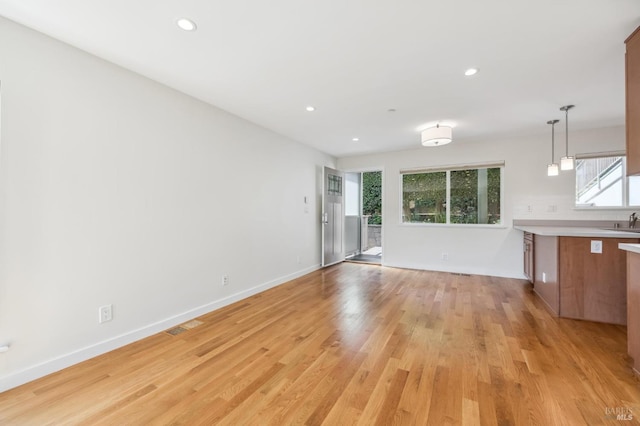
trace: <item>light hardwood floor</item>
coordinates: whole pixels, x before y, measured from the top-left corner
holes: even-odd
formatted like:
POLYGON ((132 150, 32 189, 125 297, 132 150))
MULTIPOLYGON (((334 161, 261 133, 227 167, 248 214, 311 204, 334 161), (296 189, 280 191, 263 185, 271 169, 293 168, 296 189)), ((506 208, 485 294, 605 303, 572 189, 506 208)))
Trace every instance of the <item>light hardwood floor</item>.
POLYGON ((640 413, 640 387, 630 368, 624 327, 551 317, 524 280, 518 280, 388 268, 355 264, 342 264, 316 272, 199 318, 204 324, 175 336, 161 333, 0 395, 0 423, 9 425, 80 424, 92 425, 243 424, 267 425, 318 424, 337 425, 412 424, 561 425, 637 424, 640 413), (631 421, 615 420, 615 414, 632 415, 631 421))

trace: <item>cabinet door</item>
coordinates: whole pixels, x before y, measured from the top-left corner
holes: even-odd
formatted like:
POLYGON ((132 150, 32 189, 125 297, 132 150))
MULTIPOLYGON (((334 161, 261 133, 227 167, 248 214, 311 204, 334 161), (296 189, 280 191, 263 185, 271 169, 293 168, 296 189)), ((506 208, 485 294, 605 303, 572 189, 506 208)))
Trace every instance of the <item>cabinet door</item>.
POLYGON ((640 372, 640 311, 637 306, 640 306, 640 254, 628 252, 627 255, 627 302, 629 307, 627 315, 627 332, 628 352, 634 361, 634 368, 636 372, 640 372))
POLYGON ((640 174, 640 30, 640 26, 626 41, 626 55, 625 59, 626 65, 626 143, 627 165, 627 175, 636 175, 640 174))
POLYGON ((627 319, 626 268, 626 261, 625 252, 617 248, 619 243, 637 243, 638 240, 629 239, 602 238, 597 240, 602 241, 602 253, 591 253, 591 238, 575 237, 560 237, 559 252, 560 294, 560 316, 565 317, 617 324, 626 324, 627 319))

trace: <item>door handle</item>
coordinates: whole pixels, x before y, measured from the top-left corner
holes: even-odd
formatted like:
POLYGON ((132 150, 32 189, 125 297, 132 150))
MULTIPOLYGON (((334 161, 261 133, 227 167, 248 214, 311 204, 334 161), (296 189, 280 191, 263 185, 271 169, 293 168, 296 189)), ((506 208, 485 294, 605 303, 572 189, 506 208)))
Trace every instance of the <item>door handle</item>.
POLYGON ((326 224, 330 223, 328 221, 328 213, 324 212, 326 213, 323 213, 322 218, 322 224, 326 224))

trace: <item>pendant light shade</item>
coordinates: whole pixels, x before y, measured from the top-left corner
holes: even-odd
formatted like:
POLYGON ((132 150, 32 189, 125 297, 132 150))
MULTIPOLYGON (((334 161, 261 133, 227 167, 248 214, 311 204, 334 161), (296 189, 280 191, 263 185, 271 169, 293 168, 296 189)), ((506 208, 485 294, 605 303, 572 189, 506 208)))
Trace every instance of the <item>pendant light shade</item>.
POLYGON ((569 156, 568 151, 568 111, 575 106, 573 105, 567 105, 560 108, 560 110, 565 112, 565 150, 566 148, 565 156, 561 158, 560 167, 561 170, 573 170, 575 166, 575 160, 573 156, 569 156))
POLYGON ((434 127, 429 128, 422 131, 421 136, 421 141, 423 146, 428 147, 432 147, 444 145, 450 143, 452 140, 452 127, 446 126, 440 126, 439 124, 434 127))
POLYGON ((565 171, 568 170, 573 170, 574 168, 574 157, 566 156, 561 158, 560 162, 560 166, 561 170, 565 171))
POLYGON ((558 120, 551 120, 546 123, 551 125, 552 131, 552 137, 551 158, 551 162, 547 167, 547 175, 550 176, 557 176, 559 173, 559 169, 558 164, 554 162, 554 147, 555 143, 554 138, 554 130, 555 124, 560 121, 558 120))

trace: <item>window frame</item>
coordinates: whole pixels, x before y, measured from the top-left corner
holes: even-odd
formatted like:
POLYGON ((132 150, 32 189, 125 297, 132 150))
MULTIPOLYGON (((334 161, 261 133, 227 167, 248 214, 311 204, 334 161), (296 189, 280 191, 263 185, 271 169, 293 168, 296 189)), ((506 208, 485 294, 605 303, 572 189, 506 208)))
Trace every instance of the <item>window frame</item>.
POLYGON ((503 229, 507 228, 504 215, 505 209, 505 161, 488 162, 443 166, 424 167, 411 169, 401 169, 399 172, 399 223, 401 226, 420 227, 451 227, 474 228, 480 228, 503 229), (450 219, 451 215, 451 187, 450 176, 452 171, 500 168, 500 223, 493 224, 451 223, 450 219), (408 222, 403 221, 404 183, 403 175, 414 174, 442 172, 446 172, 446 223, 408 222))
POLYGON ((624 205, 620 206, 593 206, 581 204, 577 204, 576 194, 577 188, 576 184, 577 176, 574 169, 573 184, 573 210, 580 210, 595 211, 599 210, 603 211, 610 210, 636 210, 640 208, 640 205, 629 205, 629 181, 630 176, 626 176, 627 158, 626 151, 608 151, 606 152, 575 154, 576 166, 578 160, 593 159, 612 157, 623 157, 622 166, 623 170, 622 171, 623 176, 622 183, 622 197, 624 205))

